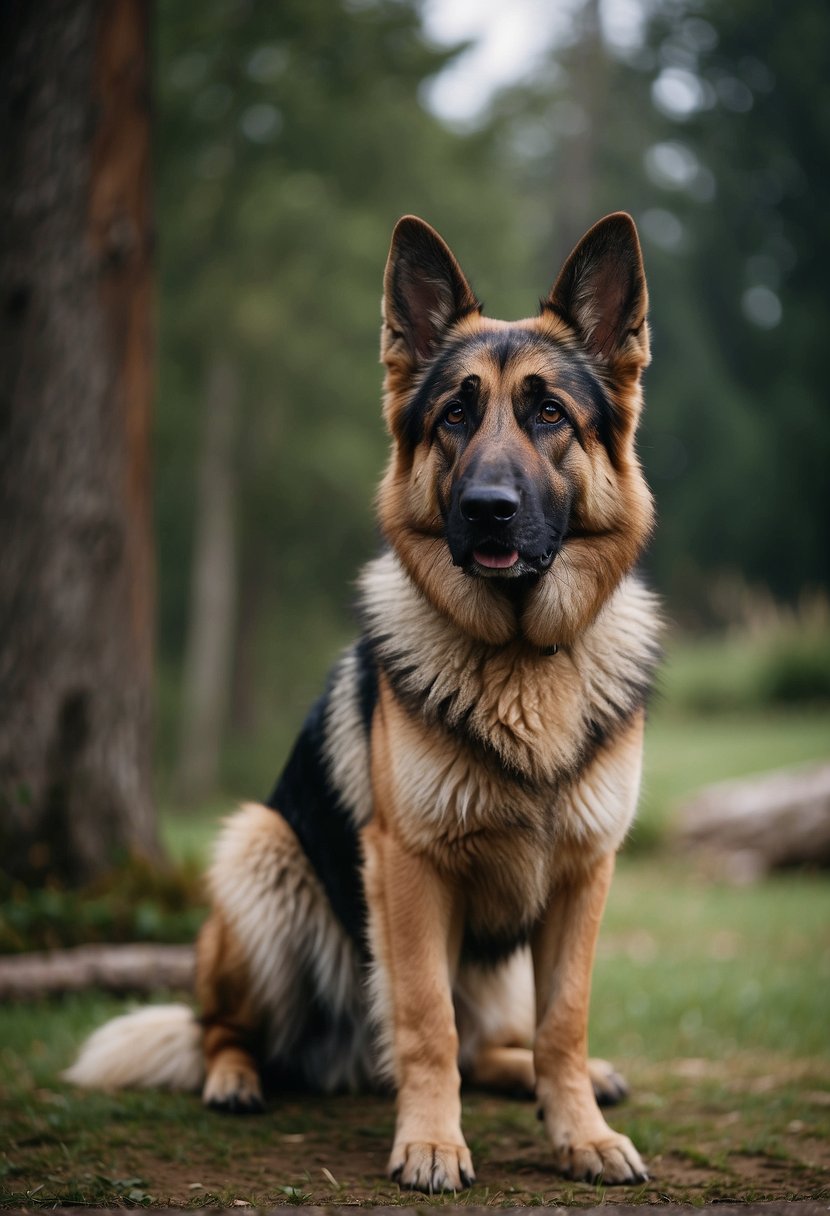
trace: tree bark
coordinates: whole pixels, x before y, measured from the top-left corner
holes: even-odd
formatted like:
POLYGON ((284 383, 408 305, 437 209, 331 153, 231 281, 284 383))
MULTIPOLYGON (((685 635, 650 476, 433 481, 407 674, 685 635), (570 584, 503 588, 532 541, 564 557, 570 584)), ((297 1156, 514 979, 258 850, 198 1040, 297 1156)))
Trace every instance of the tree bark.
POLYGON ((221 741, 228 710, 232 675, 236 606, 236 564, 234 442, 239 401, 239 390, 236 367, 228 357, 217 353, 209 363, 204 404, 204 423, 199 472, 195 540, 183 682, 182 738, 177 777, 178 794, 186 802, 196 802, 215 790, 218 780, 221 741))
POLYGON ((148 69, 148 3, 139 0, 7 0, 0 17, 0 344, 0 682, 0 867, 17 879, 82 882, 107 869, 116 854, 158 850, 151 785, 151 691, 154 595, 149 446, 151 406, 151 244, 148 69))

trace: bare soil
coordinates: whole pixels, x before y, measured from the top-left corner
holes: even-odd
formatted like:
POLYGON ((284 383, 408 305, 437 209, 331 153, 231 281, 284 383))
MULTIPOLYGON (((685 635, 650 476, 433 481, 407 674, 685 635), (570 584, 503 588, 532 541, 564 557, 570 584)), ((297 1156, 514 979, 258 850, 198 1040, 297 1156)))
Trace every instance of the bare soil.
POLYGON ((35 1092, 46 1118, 31 1112, 8 1150, 3 1206, 77 1204, 103 1206, 206 1207, 301 1205, 395 1206, 425 1203, 471 1206, 594 1206, 598 1204, 643 1204, 830 1200, 830 1069, 821 1064, 764 1061, 728 1063, 684 1059, 638 1068, 632 1098, 607 1114, 612 1125, 631 1136, 649 1163, 651 1181, 635 1187, 605 1188, 562 1180, 551 1168, 542 1129, 531 1103, 476 1093, 465 1094, 465 1128, 479 1176, 474 1188, 455 1197, 426 1197, 403 1192, 383 1176, 393 1128, 393 1099, 379 1097, 285 1095, 272 1101, 263 1116, 220 1116, 202 1109, 197 1098, 178 1095, 129 1095, 110 1096, 90 1124, 51 1122, 47 1111, 61 1108, 61 1090, 35 1092))

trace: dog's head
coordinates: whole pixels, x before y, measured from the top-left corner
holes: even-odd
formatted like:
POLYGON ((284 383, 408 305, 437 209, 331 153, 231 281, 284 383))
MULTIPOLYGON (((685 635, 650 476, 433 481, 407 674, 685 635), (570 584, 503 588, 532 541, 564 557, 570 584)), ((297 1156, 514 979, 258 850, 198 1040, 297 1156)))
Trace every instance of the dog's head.
POLYGON ((392 457, 378 497, 381 527, 414 581, 433 603, 475 637, 497 645, 519 636, 541 649, 571 641, 592 619, 640 553, 652 525, 652 504, 635 452, 634 437, 641 406, 640 375, 649 360, 646 286, 636 229, 630 217, 619 212, 596 223, 572 252, 536 318, 509 323, 486 318, 456 259, 437 233, 420 219, 405 216, 396 226, 385 273, 381 354, 385 367, 385 414, 393 439, 392 457))

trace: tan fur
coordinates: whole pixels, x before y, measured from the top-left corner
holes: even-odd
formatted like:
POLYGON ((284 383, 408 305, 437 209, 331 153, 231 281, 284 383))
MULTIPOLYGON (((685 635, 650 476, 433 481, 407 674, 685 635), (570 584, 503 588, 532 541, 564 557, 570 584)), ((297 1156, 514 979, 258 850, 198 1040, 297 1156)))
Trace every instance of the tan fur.
MULTIPOLYGON (((409 1186, 454 1189, 471 1172, 461 1130, 457 1039, 451 1013, 462 918, 496 931, 525 915, 543 924, 534 944, 538 1028, 534 1058, 536 1085, 560 1168, 578 1177, 602 1175, 609 1182, 623 1181, 645 1170, 631 1143, 609 1130, 597 1108, 587 1058, 587 1015, 594 946, 618 840, 609 847, 602 831, 591 831, 592 807, 603 807, 623 832, 633 814, 639 785, 642 715, 613 748, 606 749, 566 798, 561 835, 552 843, 537 806, 516 796, 508 817, 504 812, 507 793, 477 789, 464 819, 457 812, 465 794, 445 795, 448 809, 437 823, 418 809, 435 804, 422 790, 425 772, 459 789, 474 775, 456 764, 445 773, 439 756, 385 688, 382 693, 374 740, 375 817, 364 833, 374 954, 389 983, 384 1021, 391 1022, 399 1115, 389 1170, 409 1186), (433 1162, 428 1180, 424 1173, 424 1161, 433 1162)), ((470 1061, 470 1078, 506 1087, 529 1082, 529 1058, 486 1041, 470 1061)))
POLYGON ((554 893, 547 915, 534 937, 533 948, 536 979, 538 1024, 534 1050, 537 1093, 558 1168, 575 1177, 602 1177, 606 1182, 623 1182, 645 1172, 640 1157, 628 1138, 612 1131, 598 1111, 587 1066, 587 1027, 591 972, 599 926, 613 870, 613 856, 608 856, 594 867, 560 886, 554 893))
MULTIPOLYGON (((461 718, 498 753, 504 764, 534 780, 553 784, 571 773, 585 740, 587 717, 601 715, 610 701, 625 699, 626 689, 653 651, 655 598, 634 580, 622 581, 597 616, 570 648, 547 658, 518 638, 499 646, 483 644, 464 633, 418 593, 393 554, 387 554, 368 565, 361 581, 365 614, 369 623, 385 633, 377 649, 385 664, 406 671, 401 690, 420 704, 422 719, 400 718, 408 742, 402 756, 411 754, 410 731, 421 731, 428 756, 413 766, 427 780, 437 780, 433 752, 444 750, 448 764, 468 765, 475 781, 488 782, 489 770, 431 726, 432 714, 452 695, 452 707, 445 711, 450 728, 461 718)), ((425 793, 421 814, 438 814, 442 802, 433 803, 425 793)), ((511 789, 508 773, 501 768, 493 779, 511 789)), ((532 800, 536 815, 546 815, 546 809, 533 794, 532 800)), ((501 809, 496 799, 491 812, 500 817, 501 809)))
MULTIPOLYGON (((454 1189, 471 1167, 461 1134, 454 1026, 449 1019, 461 929, 457 918, 492 935, 524 921, 538 924, 534 940, 538 1026, 534 1054, 537 1089, 557 1164, 572 1175, 616 1182, 644 1176, 643 1165, 630 1142, 610 1131, 595 1105, 587 1058, 588 999, 595 940, 616 852, 633 817, 639 784, 643 718, 640 712, 574 781, 598 703, 618 704, 613 685, 625 686, 632 648, 652 646, 654 608, 638 587, 625 581, 652 527, 652 501, 636 458, 633 436, 641 408, 640 373, 648 361, 647 298, 634 229, 627 217, 612 217, 590 233, 566 264, 541 316, 510 327, 557 338, 567 349, 578 331, 613 402, 616 432, 611 449, 590 434, 577 444, 570 429, 547 433, 540 448, 520 423, 513 404, 522 385, 541 376, 578 420, 582 404, 569 396, 555 349, 536 345, 506 362, 495 355, 501 323, 484 318, 459 268, 435 235, 415 233, 431 265, 443 266, 447 287, 418 333, 447 326, 451 305, 467 314, 451 328, 459 354, 448 387, 427 410, 416 447, 408 441, 405 414, 421 376, 416 342, 400 340, 424 290, 394 242, 387 272, 382 357, 387 369, 384 411, 395 444, 378 499, 379 520, 396 556, 380 559, 364 582, 368 618, 384 622, 379 652, 396 688, 383 678, 373 737, 374 821, 364 830, 373 948, 386 980, 381 986, 398 1087, 398 1122, 389 1169, 408 1186, 454 1189), (569 536, 550 571, 520 600, 453 565, 444 538, 444 515, 455 481, 507 453, 531 480, 572 503, 569 536), (437 423, 439 412, 470 377, 485 411, 459 455, 455 437, 437 423), (431 724, 439 719, 449 728, 461 722, 473 751, 431 724), (623 270, 603 254, 603 243, 617 241, 623 270), (473 750, 480 738, 502 762, 493 765, 473 750), (551 659, 538 653, 556 644, 567 650, 551 659)), ((529 1081, 529 1060, 515 1044, 481 1043, 470 1062, 471 1076, 529 1081)), ((401 224, 403 249, 413 237, 409 220, 401 224)))
MULTIPOLYGON (((225 826, 208 879, 213 909, 197 947, 206 1102, 230 1110, 256 1109, 262 1101, 260 1066, 275 1063, 319 1091, 394 1083, 398 1116, 388 1171, 404 1185, 428 1191, 458 1190, 474 1177, 461 1126, 460 1080, 537 1095, 557 1167, 575 1178, 625 1183, 646 1176, 634 1146, 606 1125, 595 1099, 618 1099, 625 1085, 609 1063, 587 1059, 587 1019, 595 944, 615 859, 635 812, 640 778, 645 698, 655 660, 656 606, 632 572, 652 525, 652 501, 637 460, 634 435, 642 406, 640 375, 648 360, 647 295, 636 235, 629 217, 615 214, 594 227, 567 262, 537 317, 510 324, 485 318, 457 262, 435 232, 410 216, 399 222, 386 270, 381 351, 386 368, 384 412, 394 445, 378 498, 379 521, 391 549, 367 567, 360 582, 365 637, 341 658, 303 757, 336 795, 318 839, 328 848, 333 813, 346 817, 360 844, 369 951, 335 914, 337 887, 323 885, 328 853, 315 869, 285 815, 303 836, 291 785, 281 808, 247 804, 225 826), (449 502, 466 470, 521 469, 521 484, 568 514, 555 558, 532 550, 517 589, 482 562, 474 572, 452 564, 449 502), (568 427, 532 427, 517 404, 537 381, 561 403, 568 427), (479 415, 462 445, 446 428, 448 404, 467 377, 475 380, 479 415), (433 383, 436 351, 450 361, 433 383), (408 417, 416 397, 424 418, 408 417)), ((125 1033, 112 1022, 74 1070, 79 1084, 142 1084, 134 1068, 125 1079, 114 1064, 125 1033)), ((147 1041, 148 1074, 195 1084, 193 1061, 170 1073, 166 1043, 196 1025, 179 1011, 162 1024, 157 1048, 147 1041)))

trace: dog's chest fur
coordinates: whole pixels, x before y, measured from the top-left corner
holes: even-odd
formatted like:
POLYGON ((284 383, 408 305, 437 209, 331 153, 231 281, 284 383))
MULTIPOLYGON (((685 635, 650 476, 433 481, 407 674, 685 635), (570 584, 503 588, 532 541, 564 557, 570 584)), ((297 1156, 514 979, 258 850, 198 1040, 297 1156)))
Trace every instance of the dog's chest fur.
MULTIPOLYGON (((626 580, 576 645, 547 656, 519 642, 498 649, 469 639, 431 607, 389 552, 368 566, 362 581, 365 635, 339 662, 325 696, 310 717, 284 775, 269 801, 291 821, 343 922, 353 929, 361 917, 353 908, 355 889, 331 869, 334 843, 341 869, 359 866, 358 832, 373 818, 369 737, 379 689, 384 702, 395 796, 396 831, 410 848, 430 854, 439 866, 464 877, 469 931, 475 954, 498 954, 524 935, 545 902, 555 868, 568 868, 577 852, 587 861, 619 846, 633 814, 633 800, 613 795, 617 775, 603 770, 618 763, 613 743, 642 710, 656 659, 653 597, 634 579, 626 580), (290 774, 303 772, 306 787, 310 768, 321 777, 314 807, 290 774)), ((640 772, 635 753, 626 763, 640 772)))

